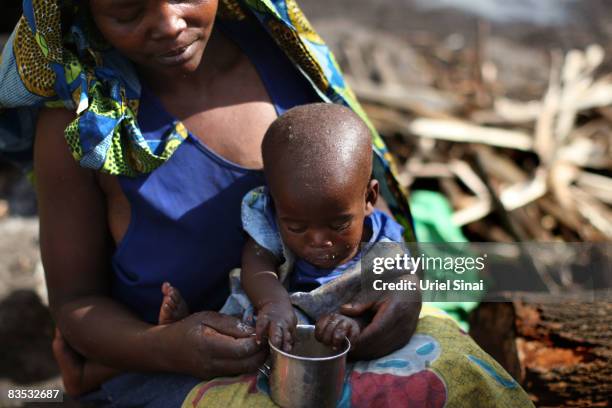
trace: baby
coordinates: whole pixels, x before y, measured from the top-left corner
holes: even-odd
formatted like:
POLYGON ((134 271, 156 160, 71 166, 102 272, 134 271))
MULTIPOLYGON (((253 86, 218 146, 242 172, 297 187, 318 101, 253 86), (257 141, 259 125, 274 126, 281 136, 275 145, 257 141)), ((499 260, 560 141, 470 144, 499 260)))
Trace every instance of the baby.
MULTIPOLYGON (((286 351, 292 348, 296 317, 287 291, 310 291, 336 278, 361 259, 361 243, 371 243, 383 241, 401 242, 403 228, 389 216, 374 208, 379 192, 379 182, 371 178, 372 168, 371 134, 365 123, 348 108, 334 104, 317 103, 293 108, 277 119, 269 128, 262 143, 264 170, 268 187, 254 190, 243 199, 243 226, 250 236, 243 250, 241 280, 243 288, 257 311, 256 333, 258 342, 268 338, 273 345, 286 351), (277 271, 286 250, 296 257, 292 270, 284 283, 279 280, 277 271)), ((334 347, 341 347, 345 335, 353 344, 365 322, 343 315, 337 311, 317 319, 315 334, 319 340, 334 347)))

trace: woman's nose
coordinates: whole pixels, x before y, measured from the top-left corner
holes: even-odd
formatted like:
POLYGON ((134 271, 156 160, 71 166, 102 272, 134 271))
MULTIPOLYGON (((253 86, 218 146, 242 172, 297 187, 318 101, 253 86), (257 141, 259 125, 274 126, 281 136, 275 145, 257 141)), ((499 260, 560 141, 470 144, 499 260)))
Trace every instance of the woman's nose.
POLYGON ((155 40, 175 38, 187 27, 186 22, 180 12, 180 10, 176 5, 166 1, 156 2, 156 12, 150 13, 151 34, 151 38, 155 40))

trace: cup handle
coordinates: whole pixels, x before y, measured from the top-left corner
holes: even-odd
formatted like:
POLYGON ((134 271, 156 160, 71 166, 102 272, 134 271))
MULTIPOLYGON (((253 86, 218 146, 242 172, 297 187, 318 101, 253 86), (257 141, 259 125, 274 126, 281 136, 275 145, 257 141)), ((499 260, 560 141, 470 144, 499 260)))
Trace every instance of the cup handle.
POLYGON ((266 378, 268 378, 270 377, 271 369, 270 365, 269 365, 265 363, 260 367, 258 368, 259 372, 263 374, 266 378))

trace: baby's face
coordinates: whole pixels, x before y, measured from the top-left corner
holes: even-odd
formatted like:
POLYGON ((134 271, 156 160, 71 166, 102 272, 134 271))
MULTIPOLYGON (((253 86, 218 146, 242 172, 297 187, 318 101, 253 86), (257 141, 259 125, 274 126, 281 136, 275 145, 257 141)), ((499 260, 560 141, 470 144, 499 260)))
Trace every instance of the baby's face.
POLYGON ((360 243, 364 240, 364 218, 373 211, 373 203, 370 198, 369 189, 364 193, 362 188, 357 189, 353 188, 342 191, 335 190, 331 193, 321 195, 317 197, 311 194, 306 195, 294 194, 281 191, 273 195, 280 232, 284 243, 296 256, 305 260, 318 268, 332 268, 348 261, 358 253, 360 243))

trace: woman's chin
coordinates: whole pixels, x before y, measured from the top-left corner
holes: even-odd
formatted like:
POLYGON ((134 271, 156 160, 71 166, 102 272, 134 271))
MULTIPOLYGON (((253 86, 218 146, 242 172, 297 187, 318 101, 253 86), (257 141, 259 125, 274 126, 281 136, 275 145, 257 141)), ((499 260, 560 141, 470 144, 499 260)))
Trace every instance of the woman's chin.
MULTIPOLYGON (((149 67, 166 77, 182 76, 189 76, 194 74, 198 69, 202 60, 203 50, 195 49, 188 49, 182 54, 169 56, 153 57, 147 65, 149 67)), ((194 44, 189 48, 196 46, 194 44)))
POLYGON ((200 60, 194 57, 189 60, 178 63, 172 64, 159 64, 159 68, 167 75, 177 75, 188 76, 194 74, 198 69, 200 60))

